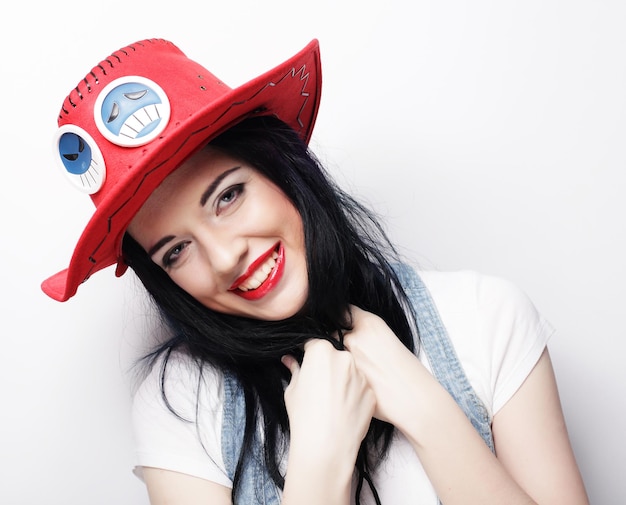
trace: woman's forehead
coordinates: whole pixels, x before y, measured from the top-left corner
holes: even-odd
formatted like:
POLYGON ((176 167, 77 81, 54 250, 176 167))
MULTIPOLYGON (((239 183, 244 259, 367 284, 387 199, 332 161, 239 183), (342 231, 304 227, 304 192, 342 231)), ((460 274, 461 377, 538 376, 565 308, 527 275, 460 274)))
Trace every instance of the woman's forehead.
POLYGON ((146 220, 151 221, 173 205, 177 206, 186 205, 198 206, 202 195, 209 184, 223 173, 241 164, 236 159, 214 148, 205 147, 184 162, 174 171, 166 177, 163 181, 151 194, 130 223, 128 230, 135 239, 139 239, 141 229, 145 226, 146 220))
POLYGON ((149 197, 146 203, 154 202, 161 205, 174 195, 178 194, 184 190, 187 186, 192 185, 197 181, 211 178, 239 163, 234 158, 213 148, 206 147, 193 155, 184 162, 175 170, 165 178, 162 182, 149 197))

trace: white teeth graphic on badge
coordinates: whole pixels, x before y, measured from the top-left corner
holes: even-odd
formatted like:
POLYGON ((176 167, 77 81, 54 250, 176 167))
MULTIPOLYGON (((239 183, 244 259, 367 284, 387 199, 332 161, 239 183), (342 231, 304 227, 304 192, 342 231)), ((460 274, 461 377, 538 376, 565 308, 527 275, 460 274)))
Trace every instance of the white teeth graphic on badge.
POLYGON ((238 287, 239 290, 246 291, 257 289, 269 276, 276 264, 276 260, 278 256, 277 252, 273 252, 271 256, 260 266, 256 270, 247 280, 238 287))
POLYGON ((149 126, 156 121, 160 121, 162 116, 160 112, 161 104, 152 104, 137 111, 126 120, 120 131, 120 135, 133 139, 137 137, 149 126))

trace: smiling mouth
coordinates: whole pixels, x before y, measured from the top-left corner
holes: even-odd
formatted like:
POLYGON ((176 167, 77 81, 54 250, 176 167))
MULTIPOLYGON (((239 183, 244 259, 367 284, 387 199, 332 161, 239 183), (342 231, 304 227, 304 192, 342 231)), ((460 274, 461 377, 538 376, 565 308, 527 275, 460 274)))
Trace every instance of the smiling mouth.
POLYGON ((259 288, 268 278, 276 265, 276 261, 278 257, 278 253, 274 250, 270 256, 255 270, 253 274, 236 288, 245 292, 259 288))
POLYGON ((235 294, 247 300, 258 300, 273 290, 280 280, 284 269, 284 250, 280 242, 261 256, 251 264, 246 272, 235 281, 229 290, 235 294))

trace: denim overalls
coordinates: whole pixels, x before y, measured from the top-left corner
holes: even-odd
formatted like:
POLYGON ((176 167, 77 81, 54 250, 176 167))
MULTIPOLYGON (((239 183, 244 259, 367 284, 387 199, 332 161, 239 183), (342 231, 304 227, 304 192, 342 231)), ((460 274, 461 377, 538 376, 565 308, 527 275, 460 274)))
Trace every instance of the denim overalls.
MULTIPOLYGON (((428 291, 419 276, 408 265, 398 265, 396 271, 415 310, 420 338, 420 344, 428 359, 433 374, 452 396, 490 448, 494 451, 490 416, 468 381, 428 291)), ((244 432, 245 412, 243 393, 232 376, 225 374, 224 381, 224 404, 222 436, 222 455, 228 476, 232 481, 238 460, 244 432)), ((249 458, 244 467, 237 505, 280 505, 280 500, 278 490, 265 469, 260 442, 253 447, 253 458, 249 458)))

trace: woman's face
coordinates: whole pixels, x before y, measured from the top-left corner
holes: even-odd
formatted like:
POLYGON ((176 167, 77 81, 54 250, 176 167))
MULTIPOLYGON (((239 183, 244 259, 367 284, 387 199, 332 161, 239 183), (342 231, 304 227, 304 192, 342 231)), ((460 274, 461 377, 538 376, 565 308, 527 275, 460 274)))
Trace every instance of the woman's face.
POLYGON ((168 177, 149 198, 130 224, 128 231, 148 253, 154 262, 166 271, 174 282, 205 306, 219 312, 265 320, 280 320, 296 314, 304 305, 308 292, 308 283, 302 220, 294 205, 278 187, 250 166, 210 147, 197 153, 168 177))

